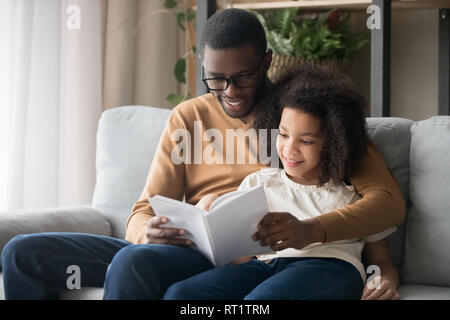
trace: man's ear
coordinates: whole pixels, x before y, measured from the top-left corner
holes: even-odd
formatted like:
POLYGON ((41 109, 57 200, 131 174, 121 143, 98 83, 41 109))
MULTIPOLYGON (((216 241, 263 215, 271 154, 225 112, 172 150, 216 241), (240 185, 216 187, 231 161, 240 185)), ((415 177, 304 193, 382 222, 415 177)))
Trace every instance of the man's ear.
POLYGON ((265 71, 267 72, 270 68, 272 60, 272 57, 273 53, 271 49, 268 49, 268 50, 264 59, 265 71))

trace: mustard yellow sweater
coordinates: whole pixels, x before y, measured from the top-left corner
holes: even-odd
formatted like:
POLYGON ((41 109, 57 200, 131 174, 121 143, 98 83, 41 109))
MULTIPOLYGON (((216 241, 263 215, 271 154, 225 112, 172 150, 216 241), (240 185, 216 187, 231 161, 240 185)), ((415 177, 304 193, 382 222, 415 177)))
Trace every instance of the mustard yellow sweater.
MULTIPOLYGON (((234 157, 227 153, 227 130, 250 129, 252 123, 245 123, 239 119, 229 118, 212 94, 207 94, 182 103, 173 109, 160 140, 151 165, 143 192, 133 207, 126 225, 126 240, 136 244, 146 242, 145 230, 148 220, 155 215, 146 198, 158 194, 182 201, 184 195, 187 203, 195 204, 205 195, 209 193, 223 194, 235 190, 246 176, 270 165, 252 161, 248 153, 249 139, 246 139, 245 148, 247 156, 244 164, 239 164, 237 160, 239 146, 236 138, 234 145, 234 157), (218 129, 212 133, 220 132, 223 138, 221 156, 223 163, 214 163, 202 157, 202 153, 216 155, 214 152, 210 152, 212 142, 201 138, 207 129, 218 129), (189 140, 191 144, 184 144, 190 153, 176 152, 183 142, 189 140), (190 139, 171 139, 172 135, 179 136, 184 132, 189 132, 190 139), (199 153, 195 154, 194 145, 199 142, 202 146, 199 153), (174 163, 173 158, 178 162, 183 154, 187 158, 179 164, 174 163), (231 163, 227 164, 226 158, 235 160, 231 163), (201 126, 200 136, 198 130, 201 126), (208 152, 204 151, 209 146, 208 152)), ((341 209, 317 216, 326 231, 326 242, 365 237, 401 223, 405 216, 405 204, 399 188, 378 150, 369 141, 368 151, 357 171, 350 180, 362 199, 341 209)))

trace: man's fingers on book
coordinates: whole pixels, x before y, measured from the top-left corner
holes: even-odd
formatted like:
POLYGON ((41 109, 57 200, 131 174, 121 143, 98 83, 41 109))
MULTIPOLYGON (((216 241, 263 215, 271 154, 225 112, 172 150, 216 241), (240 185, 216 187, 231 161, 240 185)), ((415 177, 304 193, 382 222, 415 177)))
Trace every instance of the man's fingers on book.
POLYGON ((162 227, 164 228, 151 228, 148 230, 148 234, 150 237, 159 238, 169 238, 180 235, 183 235, 187 232, 183 229, 175 228, 162 227))
POLYGON ((160 228, 160 236, 163 237, 172 237, 180 235, 184 235, 186 233, 185 230, 177 228, 160 228))
POLYGON ((147 224, 149 228, 156 228, 160 225, 162 224, 166 224, 168 222, 168 218, 163 216, 154 216, 149 220, 148 224, 147 224))
POLYGON ((149 237, 148 242, 148 243, 157 244, 162 244, 171 245, 188 247, 192 246, 193 242, 192 241, 188 239, 178 238, 155 238, 149 237))
POLYGON ((170 238, 172 239, 168 239, 168 243, 167 244, 178 246, 190 247, 192 245, 192 241, 188 239, 176 238, 170 238))

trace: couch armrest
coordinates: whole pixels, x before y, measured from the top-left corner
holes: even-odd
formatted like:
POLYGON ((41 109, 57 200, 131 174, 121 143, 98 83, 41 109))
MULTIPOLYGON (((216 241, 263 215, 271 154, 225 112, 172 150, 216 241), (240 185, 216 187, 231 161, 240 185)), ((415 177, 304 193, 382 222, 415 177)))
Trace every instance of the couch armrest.
POLYGON ((111 236, 111 229, 110 225, 102 214, 98 211, 89 206, 74 206, 72 207, 66 207, 32 211, 24 211, 9 213, 0 213, 0 253, 8 241, 15 236, 19 234, 25 234, 45 232, 68 232, 87 233, 111 236))

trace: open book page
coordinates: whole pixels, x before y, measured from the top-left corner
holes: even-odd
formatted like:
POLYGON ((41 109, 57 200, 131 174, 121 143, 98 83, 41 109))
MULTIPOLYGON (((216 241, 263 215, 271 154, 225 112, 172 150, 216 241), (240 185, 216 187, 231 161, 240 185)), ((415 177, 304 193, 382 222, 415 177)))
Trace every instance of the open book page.
POLYGON ((268 211, 267 201, 263 186, 259 186, 244 190, 241 190, 233 195, 231 200, 224 204, 220 206, 217 205, 206 217, 213 240, 213 244, 217 266, 222 266, 240 257, 268 253, 273 251, 269 246, 261 247, 258 242, 251 239, 252 234, 257 231, 257 225, 268 211))
POLYGON ((158 195, 148 199, 148 200, 156 214, 160 216, 166 216, 169 220, 168 222, 160 227, 167 227, 182 228, 186 230, 186 234, 178 237, 189 239, 193 241, 198 250, 214 263, 214 258, 210 243, 209 235, 206 230, 204 221, 203 220, 207 212, 188 203, 178 201, 158 195))
POLYGON ((240 195, 241 195, 246 191, 241 190, 237 190, 222 195, 213 201, 210 206, 209 209, 210 212, 220 207, 225 205, 240 195))

